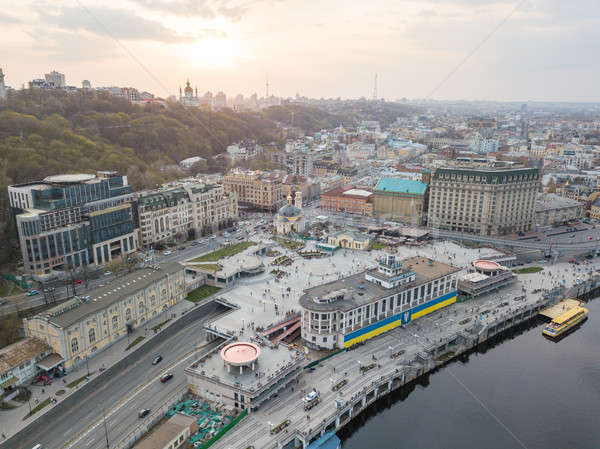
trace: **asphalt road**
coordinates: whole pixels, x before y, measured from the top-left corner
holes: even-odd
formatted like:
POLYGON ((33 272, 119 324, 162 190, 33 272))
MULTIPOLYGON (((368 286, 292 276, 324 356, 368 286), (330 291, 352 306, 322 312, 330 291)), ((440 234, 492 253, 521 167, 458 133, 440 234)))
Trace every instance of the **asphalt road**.
MULTIPOLYGON (((102 421, 104 409, 107 415, 107 426, 110 448, 143 421, 137 417, 141 408, 157 409, 164 405, 164 402, 187 383, 183 371, 193 360, 193 356, 181 363, 177 364, 185 355, 190 354, 199 343, 204 342, 205 333, 201 328, 206 321, 214 319, 219 313, 215 311, 181 330, 160 344, 150 353, 143 354, 139 359, 117 375, 108 377, 92 391, 87 393, 85 400, 72 407, 58 419, 48 420, 50 422, 32 423, 27 434, 18 440, 9 439, 7 447, 30 448, 39 443, 46 449, 77 448, 96 449, 106 448, 105 430, 102 421), (172 372, 175 376, 164 385, 157 378, 166 371, 172 372), (152 365, 151 361, 159 353, 164 359, 157 365, 152 365), (142 387, 150 381, 148 385, 137 393, 132 393, 142 387)), ((209 350, 208 346, 199 352, 209 350)), ((218 345, 218 340, 210 345, 218 345)))

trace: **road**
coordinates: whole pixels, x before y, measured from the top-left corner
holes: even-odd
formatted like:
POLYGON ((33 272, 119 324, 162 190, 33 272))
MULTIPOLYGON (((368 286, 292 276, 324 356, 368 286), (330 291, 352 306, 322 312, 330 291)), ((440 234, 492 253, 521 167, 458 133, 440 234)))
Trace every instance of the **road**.
POLYGON ((194 349, 205 337, 202 327, 206 321, 214 319, 220 312, 213 311, 200 320, 184 328, 157 346, 152 352, 140 354, 139 358, 126 369, 116 375, 108 377, 93 390, 87 393, 85 400, 68 409, 60 418, 42 420, 31 425, 28 432, 18 440, 10 439, 5 447, 29 448, 40 442, 47 449, 77 448, 96 449, 106 448, 104 426, 97 424, 102 421, 103 409, 107 415, 107 426, 110 447, 141 423, 137 413, 141 408, 158 409, 178 389, 182 389, 187 383, 183 370, 191 361, 194 349), (175 376, 166 384, 159 383, 158 376, 167 371, 172 372, 175 376), (150 362, 156 354, 161 354, 164 360, 154 367, 150 362), (137 393, 132 393, 141 388, 150 380, 150 384, 137 393), (186 355, 190 356, 187 360, 181 361, 186 355))

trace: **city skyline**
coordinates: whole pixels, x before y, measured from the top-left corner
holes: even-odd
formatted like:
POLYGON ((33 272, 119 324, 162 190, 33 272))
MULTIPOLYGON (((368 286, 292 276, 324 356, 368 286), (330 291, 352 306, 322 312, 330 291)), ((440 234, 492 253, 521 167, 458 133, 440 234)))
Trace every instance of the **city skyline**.
POLYGON ((229 1, 219 0, 206 2, 129 0, 117 8, 92 1, 72 3, 58 2, 47 8, 37 8, 31 3, 23 3, 0 15, 3 28, 9 31, 0 50, 7 85, 17 88, 53 69, 66 74, 68 85, 80 86, 82 80, 89 79, 93 86, 128 85, 165 97, 176 94, 187 78, 200 91, 264 96, 267 77, 271 94, 292 98, 296 93, 313 98, 372 98, 376 72, 378 97, 392 100, 404 97, 448 100, 543 101, 600 101, 600 96, 593 94, 597 61, 584 55, 594 53, 597 29, 591 11, 600 9, 599 5, 589 0, 579 0, 566 5, 557 1, 450 0, 402 1, 391 6, 382 1, 363 3, 333 2, 326 8, 316 2, 229 1))

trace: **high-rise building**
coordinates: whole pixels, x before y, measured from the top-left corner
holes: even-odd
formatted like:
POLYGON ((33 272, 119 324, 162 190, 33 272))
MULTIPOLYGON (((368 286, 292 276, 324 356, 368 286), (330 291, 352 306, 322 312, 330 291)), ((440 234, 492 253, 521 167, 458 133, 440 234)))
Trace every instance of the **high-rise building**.
POLYGON ((52 71, 52 72, 45 74, 45 80, 49 88, 64 88, 66 85, 65 75, 56 71, 52 71))
POLYGON ((137 250, 137 216, 131 202, 133 194, 125 176, 120 176, 115 172, 99 172, 95 174, 74 174, 50 176, 41 181, 8 186, 10 204, 15 217, 25 272, 37 276, 50 275, 53 270, 62 271, 93 265, 100 266, 118 257, 123 257, 137 250))
POLYGON ((224 92, 220 91, 214 97, 214 107, 217 108, 224 108, 227 106, 227 102, 226 95, 224 92))
POLYGON ((4 75, 2 70, 0 67, 0 100, 6 100, 7 96, 7 93, 6 88, 4 82, 4 75))
POLYGON ((82 88, 85 89, 91 89, 91 84, 89 80, 83 80, 82 83, 82 88))
POLYGON ((433 175, 430 185, 428 216, 428 224, 431 228, 484 235, 499 235, 525 231, 529 231, 534 228, 536 194, 540 187, 540 178, 538 170, 534 168, 502 167, 492 167, 456 166, 437 169, 433 175))

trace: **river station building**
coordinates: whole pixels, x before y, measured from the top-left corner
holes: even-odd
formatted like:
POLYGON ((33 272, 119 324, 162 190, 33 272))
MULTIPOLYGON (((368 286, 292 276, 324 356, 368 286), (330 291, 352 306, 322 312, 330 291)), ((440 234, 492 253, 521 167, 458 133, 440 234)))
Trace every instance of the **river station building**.
POLYGON ((305 345, 317 349, 331 349, 348 347, 373 337, 456 302, 458 268, 423 257, 412 257, 403 261, 397 260, 394 255, 389 254, 378 263, 376 268, 325 284, 307 289, 301 297, 302 319, 301 334, 305 345))

